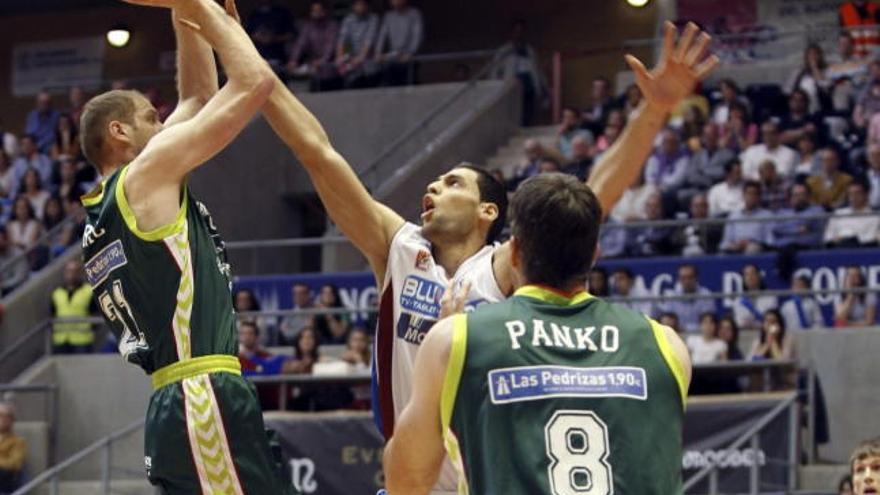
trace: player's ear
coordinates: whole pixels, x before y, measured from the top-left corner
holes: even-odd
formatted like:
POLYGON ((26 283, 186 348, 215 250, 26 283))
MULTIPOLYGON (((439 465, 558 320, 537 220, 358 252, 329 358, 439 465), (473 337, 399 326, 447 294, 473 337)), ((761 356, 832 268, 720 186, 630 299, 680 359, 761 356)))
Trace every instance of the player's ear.
POLYGON ((130 131, 129 126, 120 121, 116 120, 113 120, 108 123, 107 132, 108 137, 112 138, 112 139, 126 142, 130 142, 130 131))
POLYGON ((489 223, 494 222, 498 218, 499 214, 499 207, 494 203, 485 202, 480 204, 480 213, 489 223))

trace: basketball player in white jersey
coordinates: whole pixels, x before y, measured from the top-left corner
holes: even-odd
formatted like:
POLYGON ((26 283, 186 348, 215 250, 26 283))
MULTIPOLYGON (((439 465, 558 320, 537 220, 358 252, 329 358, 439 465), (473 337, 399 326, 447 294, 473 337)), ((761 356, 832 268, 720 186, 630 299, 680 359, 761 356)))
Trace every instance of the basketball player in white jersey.
MULTIPOLYGON (((319 122, 279 80, 263 112, 271 125, 305 167, 331 219, 368 260, 382 294, 373 369, 375 419, 386 439, 392 437, 395 419, 408 402, 415 354, 427 330, 439 319, 442 296, 448 287, 467 287, 466 306, 500 301, 513 291, 510 245, 494 243, 504 226, 507 198, 503 185, 482 170, 468 166, 457 166, 428 185, 422 204, 421 226, 405 221, 403 217, 372 198, 348 163, 333 147, 319 122)), ((687 25, 676 46, 676 27, 667 22, 661 61, 650 73, 636 57, 626 56, 645 99, 620 137, 593 169, 588 182, 607 213, 636 177, 652 149, 653 140, 666 121, 669 113, 719 63, 718 57, 704 55, 711 39, 693 24, 687 25)), ((455 493, 457 477, 447 461, 433 493, 455 493)), ((233 14, 232 0, 227 0, 227 7, 233 14)))

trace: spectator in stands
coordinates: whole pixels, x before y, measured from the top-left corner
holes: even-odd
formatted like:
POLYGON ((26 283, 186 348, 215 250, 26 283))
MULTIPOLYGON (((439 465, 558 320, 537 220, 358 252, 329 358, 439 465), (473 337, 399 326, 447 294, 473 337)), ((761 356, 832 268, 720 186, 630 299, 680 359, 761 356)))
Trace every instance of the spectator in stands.
POLYGON ((865 181, 869 191, 869 196, 868 203, 873 210, 880 211, 880 144, 873 144, 868 147, 867 157, 869 166, 865 174, 865 181))
POLYGON ((824 148, 819 153, 821 168, 820 174, 807 178, 807 183, 811 191, 813 201, 827 208, 839 207, 845 199, 848 186, 853 180, 852 176, 839 170, 840 166, 840 159, 837 151, 832 148, 824 148))
POLYGON ((604 77, 597 77, 592 81, 591 100, 591 105, 583 114, 585 127, 595 134, 599 134, 604 129, 608 119, 608 115, 615 106, 615 103, 612 97, 610 81, 604 77))
POLYGON ((646 297, 650 295, 648 291, 643 287, 635 284, 635 278, 633 273, 628 267, 616 268, 611 277, 612 285, 611 296, 621 299, 615 303, 629 308, 640 313, 650 316, 654 313, 651 302, 645 301, 630 301, 630 298, 635 298, 646 297))
POLYGON ((371 364, 371 355, 370 338, 368 332, 362 327, 354 327, 349 333, 346 344, 346 348, 341 357, 342 360, 348 363, 357 371, 369 371, 371 364))
POLYGON ((586 139, 591 143, 593 140, 593 135, 589 130, 582 128, 582 122, 579 110, 573 107, 565 107, 562 112, 562 119, 559 127, 557 139, 557 146, 564 159, 568 161, 573 159, 573 139, 580 137, 586 139))
MULTIPOLYGON (((94 313, 96 308, 92 296, 92 286, 83 281, 83 266, 79 261, 73 260, 67 262, 64 267, 63 284, 54 290, 51 297, 52 318, 85 318, 94 313)), ((95 337, 90 323, 71 323, 55 322, 53 326, 53 345, 55 354, 75 354, 91 352, 95 337)))
MULTIPOLYGON (((349 314, 319 314, 314 317, 314 327, 323 343, 328 344, 346 344, 350 327, 349 314)), ((321 289, 316 306, 325 309, 340 309, 344 308, 339 294, 339 290, 337 286, 330 284, 325 284, 321 289)))
POLYGON ((45 202, 49 199, 50 195, 47 191, 43 190, 38 172, 34 169, 28 169, 23 178, 19 193, 19 197, 25 197, 30 203, 33 209, 36 219, 41 220, 44 215, 45 202))
POLYGON ((20 487, 22 472, 27 452, 27 446, 24 439, 14 433, 13 428, 15 421, 15 410, 11 404, 0 402, 0 493, 11 493, 20 487))
POLYGON ((809 105, 809 98, 806 92, 801 89, 795 89, 789 97, 788 102, 789 106, 787 114, 783 116, 779 124, 780 138, 781 143, 788 146, 795 146, 801 137, 810 136, 820 141, 824 141, 823 125, 820 114, 811 113, 809 105))
POLYGON ((41 182, 44 187, 50 186, 53 174, 53 165, 51 159, 37 149, 36 142, 33 136, 27 135, 22 137, 21 142, 21 154, 13 163, 14 191, 19 188, 25 174, 30 169, 35 169, 39 174, 41 182))
MULTIPOLYGON (((281 323, 280 331, 282 342, 287 345, 291 345, 297 338, 300 331, 304 328, 313 326, 313 316, 305 314, 285 316, 281 323)), ((293 305, 291 309, 295 311, 312 309, 314 307, 311 289, 305 283, 295 283, 291 290, 293 305)))
POLYGON ((245 26, 247 32, 253 40, 255 46, 260 54, 277 73, 285 66, 287 61, 286 44, 293 41, 295 32, 290 13, 286 8, 275 4, 272 0, 258 0, 256 7, 247 18, 245 26))
MULTIPOLYGON (((676 229, 672 226, 646 226, 633 228, 629 231, 628 238, 632 241, 629 245, 629 254, 635 256, 647 256, 670 255, 676 253, 675 239, 676 229)), ((663 202, 660 194, 656 193, 648 197, 645 207, 645 219, 649 221, 660 221, 665 219, 663 202)))
POLYGON ((684 332, 680 324, 680 321, 677 314, 670 312, 664 312, 660 314, 658 321, 661 325, 667 326, 673 329, 676 333, 681 334, 684 332))
POLYGON ((880 111, 880 80, 872 80, 868 85, 867 89, 858 97, 852 117, 852 121, 858 129, 866 129, 872 117, 880 111))
POLYGON ((51 148, 50 156, 52 160, 57 160, 62 156, 77 157, 80 153, 79 136, 68 114, 61 114, 58 123, 58 127, 56 133, 56 139, 51 148))
POLYGON ((733 315, 739 329, 756 330, 760 327, 764 314, 769 310, 778 308, 778 300, 775 296, 765 295, 757 295, 756 293, 767 289, 762 276, 757 266, 753 264, 747 264, 742 268, 743 289, 741 294, 735 301, 733 307, 733 315))
POLYGON ((848 474, 841 478, 838 484, 838 495, 854 495, 853 486, 852 476, 848 474))
POLYGON ((11 161, 8 154, 0 148, 0 197, 7 198, 11 198, 15 196, 16 191, 13 190, 15 183, 15 176, 11 161))
POLYGON ((708 123, 703 126, 698 149, 692 153, 684 186, 679 194, 679 204, 688 204, 695 193, 707 191, 711 186, 725 180, 725 165, 737 157, 731 150, 720 145, 720 130, 718 125, 714 123, 708 123))
POLYGON ((835 304, 834 313, 834 326, 839 328, 848 327, 856 327, 873 326, 876 322, 878 298, 876 292, 852 292, 856 290, 864 290, 867 286, 861 268, 857 266, 851 266, 847 268, 844 283, 844 292, 835 304))
MULTIPOLYGON (((64 213, 61 200, 56 196, 51 196, 47 201, 45 207, 44 216, 42 221, 44 231, 50 233, 64 221, 64 213)), ((50 235, 45 243, 48 247, 50 251, 50 259, 52 259, 66 250, 68 246, 67 241, 68 241, 63 228, 50 235)))
POLYGON ((58 163, 58 183, 55 189, 59 197, 63 200, 74 199, 79 200, 79 198, 87 192, 77 178, 77 166, 73 159, 69 157, 62 157, 58 163))
POLYGON ((305 327, 297 334, 294 346, 294 358, 285 362, 283 368, 283 373, 300 374, 311 374, 315 363, 321 361, 320 352, 320 343, 318 333, 311 327, 305 327))
MULTIPOLYGON (((723 234, 723 225, 719 223, 688 223, 678 228, 674 244, 681 247, 681 256, 696 256, 716 253, 723 234)), ((698 193, 691 198, 688 220, 708 220, 709 204, 706 194, 698 193)))
POLYGON ((23 250, 9 243, 6 227, 0 226, 0 266, 6 267, 4 271, 0 274, 0 290, 2 290, 2 296, 7 295, 27 279, 30 270, 26 259, 19 257, 23 250), (16 258, 18 261, 10 265, 6 265, 16 258))
POLYGON ((864 57, 875 55, 877 50, 880 46, 880 42, 877 38, 878 34, 876 29, 865 29, 864 26, 872 26, 880 23, 880 5, 864 0, 842 1, 838 8, 838 16, 840 27, 851 34, 852 49, 855 56, 864 57))
POLYGON ((339 28, 338 24, 334 19, 329 19, 323 1, 312 1, 310 5, 310 19, 305 23, 292 49, 288 63, 288 73, 296 77, 309 77, 311 81, 310 88, 313 91, 332 89, 338 76, 334 63, 334 59, 339 28))
POLYGON ((737 158, 724 164, 725 176, 724 181, 713 186, 709 191, 707 197, 709 204, 709 212, 712 217, 726 216, 735 211, 742 209, 744 205, 743 190, 742 169, 740 160, 737 158))
POLYGON ((682 129, 682 133, 685 141, 692 136, 698 136, 711 113, 711 109, 708 99, 702 95, 702 89, 699 82, 694 88, 690 95, 684 98, 671 113, 669 123, 673 127, 682 129), (699 125, 695 124, 699 121, 699 125))
POLYGON ((741 156, 743 167, 743 176, 748 180, 759 180, 759 169, 761 164, 768 159, 776 165, 778 175, 784 178, 792 177, 798 157, 794 150, 781 143, 778 124, 771 120, 764 123, 761 127, 763 142, 749 147, 741 156))
MULTIPOLYGON (((781 305, 780 312, 791 330, 804 330, 824 328, 826 325, 820 306, 810 294, 798 294, 792 296, 785 302, 781 305)), ((810 288, 808 279, 802 275, 792 277, 791 291, 808 291, 810 288)))
POLYGON ((391 0, 392 9, 385 13, 382 22, 377 41, 377 52, 379 61, 385 64, 384 69, 385 83, 389 85, 402 85, 409 82, 412 65, 412 59, 419 51, 424 38, 422 14, 417 8, 410 6, 408 0, 391 0))
MULTIPOLYGON (((825 222, 821 219, 804 219, 779 220, 770 225, 770 245, 777 249, 787 248, 792 249, 809 249, 816 248, 821 245, 825 222)), ((825 214, 824 210, 818 206, 811 205, 809 199, 809 191, 805 184, 796 183, 789 187, 789 207, 778 211, 778 217, 792 217, 796 216, 811 217, 825 214)))
POLYGON ((817 174, 820 169, 816 152, 816 142, 814 138, 806 134, 797 141, 797 150, 799 155, 798 162, 794 170, 795 180, 800 181, 805 181, 807 177, 817 174))
POLYGON ((829 220, 824 236, 824 242, 833 247, 863 247, 876 245, 880 236, 880 215, 874 214, 867 202, 867 192, 864 183, 858 181, 850 183, 847 190, 850 206, 837 209, 834 213, 834 217, 829 220), (869 216, 846 217, 854 214, 868 214, 869 216))
POLYGON ((838 34, 838 52, 833 63, 829 65, 826 74, 832 86, 831 91, 832 107, 834 111, 843 113, 847 115, 852 111, 854 100, 860 89, 866 81, 867 75, 866 60, 856 53, 852 35, 845 31, 838 34))
POLYGON ((60 245, 69 246, 79 242, 83 234, 86 222, 86 213, 84 208, 79 199, 62 199, 62 205, 66 218, 72 219, 63 230, 61 238, 59 241, 60 245))
POLYGON ((784 360, 794 358, 793 340, 790 335, 786 330, 786 324, 784 320, 777 309, 770 309, 764 313, 761 328, 760 338, 755 341, 753 346, 748 355, 748 360, 752 361, 763 360, 784 360))
POLYGON ((731 315, 725 315, 718 321, 718 332, 719 338, 727 344, 727 353, 724 360, 731 361, 740 361, 744 358, 739 346, 739 329, 731 315))
POLYGON ((539 174, 553 173, 557 173, 561 172, 561 167, 559 161, 552 157, 546 157, 541 160, 539 167, 539 174))
POLYGON ((810 43, 805 50, 803 66, 798 69, 793 73, 786 86, 786 92, 791 93, 798 88, 808 96, 809 103, 808 107, 810 112, 820 112, 824 109, 823 100, 827 96, 828 82, 826 75, 828 65, 821 46, 816 43, 810 43))
POLYGON ((682 147, 677 133, 671 129, 665 129, 662 134, 660 147, 649 157, 645 167, 645 177, 647 182, 658 187, 662 193, 674 196, 683 185, 687 176, 690 158, 687 150, 682 147))
POLYGON ((4 152, 11 157, 17 156, 18 152, 18 139, 4 124, 2 117, 0 115, 0 151, 4 152))
MULTIPOLYGON (((716 313, 715 301, 710 298, 695 298, 693 299, 675 299, 662 302, 659 306, 660 311, 667 313, 675 313, 681 321, 681 326, 684 331, 690 333, 696 333, 699 329, 699 318, 701 314, 709 312, 716 313)), ((678 280, 673 290, 669 291, 666 295, 677 296, 702 296, 709 295, 710 291, 699 284, 697 267, 692 264, 684 264, 678 268, 678 280)))
POLYGON ((65 111, 76 133, 78 133, 80 120, 87 98, 83 88, 79 86, 71 86, 68 92, 69 107, 65 111))
POLYGON ((593 165, 591 137, 583 135, 573 137, 571 145, 572 151, 571 160, 563 167, 562 172, 575 176, 582 181, 586 181, 589 177, 593 165))
POLYGON ((787 191, 790 181, 783 178, 778 175, 775 164, 770 160, 766 160, 760 164, 759 171, 759 182, 761 186, 761 206, 766 209, 772 211, 776 211, 785 207, 786 203, 787 191))
POLYGON ((52 107, 50 94, 45 91, 40 91, 36 98, 36 107, 28 114, 25 129, 25 134, 32 136, 39 152, 45 154, 49 154, 52 146, 56 139, 56 134, 60 113, 52 107))
MULTIPOLYGON (((239 289, 234 294, 234 309, 236 313, 260 312, 262 308, 259 300, 255 294, 251 289, 239 289)), ((278 339, 277 333, 275 330, 275 320, 271 317, 252 315, 248 315, 247 318, 254 321, 258 327, 264 331, 259 333, 261 338, 260 345, 272 345, 276 343, 278 339)))
POLYGON ((541 163, 545 158, 554 156, 552 152, 545 147, 539 140, 530 138, 525 141, 524 146, 525 158, 517 167, 513 178, 507 186, 513 191, 524 180, 536 175, 540 172, 540 167, 541 163))
POLYGON ((738 153, 749 148, 757 142, 759 132, 757 124, 751 121, 747 106, 740 102, 736 102, 731 106, 727 122, 723 124, 721 136, 721 145, 738 153))
POLYGON ((24 251, 28 251, 36 242, 42 233, 42 227, 39 221, 35 217, 32 205, 26 197, 21 196, 17 198, 13 204, 13 214, 12 219, 7 225, 7 231, 9 235, 9 239, 12 245, 24 251))
POLYGON ((526 26, 525 21, 520 19, 514 22, 511 32, 510 41, 500 47, 495 53, 496 65, 494 77, 500 79, 516 79, 520 84, 522 91, 522 118, 521 125, 526 126, 531 125, 534 115, 536 104, 542 96, 546 85, 538 64, 537 53, 533 47, 525 42, 525 34, 526 26))
POLYGON ((260 343, 260 329, 256 322, 252 320, 240 321, 238 327, 239 347, 238 356, 242 369, 242 374, 246 376, 259 375, 274 375, 279 373, 284 360, 283 356, 274 356, 263 348, 260 343))
POLYGON ((624 193, 609 213, 609 217, 616 222, 626 222, 646 220, 646 206, 650 197, 656 194, 659 194, 659 190, 655 185, 646 183, 643 174, 638 174, 635 181, 624 193))
POLYGON ((596 140, 596 144, 594 150, 594 159, 598 159, 619 137, 622 131, 622 126, 609 124, 605 126, 603 134, 596 140))
POLYGON ((738 85, 731 79, 725 79, 720 82, 719 86, 721 94, 721 100, 715 107, 712 112, 712 120, 719 125, 723 125, 727 123, 733 106, 738 103, 744 105, 746 110, 748 109, 748 100, 742 95, 738 85))
POLYGON ((638 107, 641 102, 642 102, 643 96, 639 87, 635 84, 630 84, 624 92, 623 100, 621 109, 625 117, 628 119, 638 107))
POLYGON ((728 351, 726 342, 718 337, 717 330, 718 323, 716 315, 712 312, 707 312, 700 315, 699 321, 700 335, 689 335, 686 340, 686 344, 690 352, 691 360, 693 364, 697 365, 714 363, 724 361, 728 351))
POLYGON ((730 214, 728 219, 733 220, 725 225, 723 237, 720 246, 721 250, 727 253, 735 253, 752 254, 762 251, 769 242, 769 223, 761 220, 773 216, 770 212, 760 207, 761 193, 761 187, 759 183, 752 181, 747 181, 743 188, 744 207, 730 214))
POLYGON ((856 495, 862 495, 880 492, 880 476, 877 475, 880 470, 880 438, 874 438, 860 443, 853 453, 850 458, 851 492, 856 495))
POLYGON ((603 267, 593 267, 589 273, 588 278, 587 288, 590 294, 599 297, 609 297, 609 292, 608 277, 607 272, 603 267))
POLYGON ((685 143, 689 148, 695 142, 699 142, 702 132, 703 127, 706 123, 706 118, 701 109, 696 105, 690 105, 685 109, 680 132, 685 143))
POLYGON ((371 86, 378 71, 378 66, 372 58, 373 51, 378 33, 380 21, 378 15, 370 11, 369 2, 365 0, 355 0, 352 5, 352 11, 343 20, 337 42, 335 66, 338 72, 343 79, 345 88, 357 88, 371 86))

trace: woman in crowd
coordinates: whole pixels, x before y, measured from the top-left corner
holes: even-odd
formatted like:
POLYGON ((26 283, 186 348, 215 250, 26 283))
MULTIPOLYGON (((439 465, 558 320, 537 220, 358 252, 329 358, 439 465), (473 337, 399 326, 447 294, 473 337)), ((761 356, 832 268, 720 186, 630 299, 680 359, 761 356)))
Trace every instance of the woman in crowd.
POLYGON ((606 270, 600 267, 594 267, 590 272, 588 278, 588 289, 590 294, 597 297, 608 297, 609 295, 608 276, 606 270))
POLYGON ((747 358, 751 361, 764 360, 783 360, 792 359, 794 355, 793 348, 793 342, 790 336, 786 331, 785 321, 777 309, 770 309, 764 313, 762 322, 760 338, 756 340, 747 358))
POLYGON ((757 124, 752 122, 747 107, 743 104, 739 102, 735 102, 730 108, 727 121, 721 124, 722 126, 721 145, 730 149, 736 152, 741 152, 757 142, 759 130, 757 124))
POLYGON ((294 358, 284 363, 283 372, 290 374, 311 374, 314 366, 320 359, 320 345, 318 335, 314 328, 310 327, 306 327, 299 332, 294 343, 294 358))
POLYGON ((53 160, 57 161, 62 157, 76 158, 80 152, 79 137, 76 129, 69 115, 63 113, 59 118, 56 130, 56 140, 52 147, 50 155, 53 160))
POLYGON ((49 192, 43 190, 39 174, 35 169, 28 169, 23 177, 22 184, 19 195, 25 197, 30 203, 33 209, 35 218, 42 219, 44 215, 44 208, 50 196, 49 192))
MULTIPOLYGON (((45 232, 49 232, 64 221, 64 213, 61 201, 57 196, 52 196, 46 201, 45 208, 42 224, 45 232)), ((64 244, 66 237, 63 228, 47 239, 53 257, 63 252, 66 248, 68 244, 64 244)))
POLYGON ((727 344, 727 352, 725 358, 728 361, 739 361, 743 360, 743 355, 739 346, 739 330, 734 319, 731 315, 725 315, 719 320, 718 327, 718 332, 719 338, 727 344))
POLYGON ((59 161, 57 194, 63 200, 78 200, 86 192, 77 178, 77 167, 75 161, 69 157, 62 157, 59 161))
POLYGON ((17 191, 14 191, 15 183, 15 176, 9 156, 0 148, 0 196, 10 199, 14 197, 17 191))
MULTIPOLYGON (((346 344, 349 330, 349 318, 347 314, 340 314, 320 314, 315 316, 313 325, 324 343, 331 344, 346 344)), ((327 309, 336 309, 343 308, 338 287, 331 284, 327 284, 321 287, 317 303, 317 307, 327 309)))
MULTIPOLYGON (((236 313, 255 312, 259 312, 261 308, 260 302, 252 290, 248 289, 238 289, 234 295, 234 308, 236 313)), ((261 330, 259 337, 260 345, 265 346, 277 345, 277 332, 274 319, 269 317, 251 315, 249 318, 255 321, 257 325, 261 330)))
POLYGON ((792 74, 786 86, 786 92, 790 93, 796 89, 801 89, 809 96, 809 112, 818 112, 824 110, 823 100, 827 99, 827 91, 829 84, 826 74, 828 65, 825 59, 823 50, 817 43, 811 43, 806 48, 803 59, 803 65, 792 74))
MULTIPOLYGON (((876 320, 878 298, 875 292, 864 293, 846 292, 841 295, 841 299, 835 304, 835 327, 841 328, 848 327, 871 326, 875 324, 876 320)), ((851 266, 847 268, 844 284, 844 289, 848 291, 855 289, 862 289, 866 287, 865 279, 859 266, 851 266)))
POLYGON ((758 296, 753 293, 767 289, 757 265, 749 264, 742 269, 743 285, 743 293, 735 302, 733 308, 734 319, 740 329, 755 330, 760 328, 763 315, 767 310, 779 308, 777 297, 764 295, 758 296))
MULTIPOLYGON (((371 357, 371 352, 370 339, 366 330, 362 327, 354 327, 349 333, 346 349, 342 356, 342 360, 350 364, 354 372, 366 373, 370 371, 371 357)), ((360 385, 351 387, 351 392, 353 399, 350 408, 361 410, 369 410, 371 405, 371 389, 370 385, 360 385)))
POLYGON ((28 250, 35 244, 42 232, 42 225, 35 219, 33 207, 27 197, 19 196, 13 204, 13 218, 8 224, 7 229, 10 243, 22 250, 28 250))
POLYGON ((696 365, 720 362, 725 360, 728 351, 726 342, 718 336, 718 321, 715 313, 707 312, 700 315, 700 335, 691 335, 687 337, 686 343, 691 355, 692 363, 696 365))

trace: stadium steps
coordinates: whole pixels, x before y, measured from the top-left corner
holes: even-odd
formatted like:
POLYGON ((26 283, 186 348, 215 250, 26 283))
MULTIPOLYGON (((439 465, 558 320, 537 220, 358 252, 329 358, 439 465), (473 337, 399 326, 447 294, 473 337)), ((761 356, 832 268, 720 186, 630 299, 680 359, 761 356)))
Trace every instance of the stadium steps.
POLYGON ((23 438, 27 446, 27 452, 25 460, 24 472, 32 475, 45 471, 49 464, 49 424, 44 421, 16 421, 14 428, 14 432, 23 438))
POLYGON ((531 139, 537 139, 544 145, 548 147, 555 147, 558 129, 557 125, 551 126, 543 126, 522 128, 504 145, 497 150, 495 154, 487 162, 488 169, 500 169, 506 178, 512 177, 518 164, 522 162, 524 155, 523 149, 526 140, 531 139))
POLYGON ((820 491, 826 491, 836 493, 839 480, 848 472, 848 466, 845 464, 814 464, 800 467, 798 479, 801 490, 820 491))

